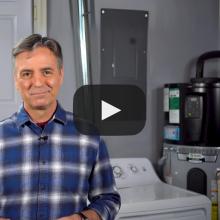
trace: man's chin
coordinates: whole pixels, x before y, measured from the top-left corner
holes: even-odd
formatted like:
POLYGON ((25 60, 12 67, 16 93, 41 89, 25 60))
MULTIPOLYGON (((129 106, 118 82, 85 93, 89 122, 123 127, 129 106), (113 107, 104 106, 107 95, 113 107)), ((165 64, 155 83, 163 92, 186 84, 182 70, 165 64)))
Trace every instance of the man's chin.
POLYGON ((54 104, 54 103, 49 100, 45 101, 47 100, 38 101, 40 100, 35 100, 35 102, 33 101, 28 103, 30 104, 28 105, 30 109, 38 111, 36 110, 50 110, 48 109, 53 108, 54 104))
POLYGON ((32 109, 37 110, 45 110, 49 107, 46 105, 37 105, 32 107, 34 108, 32 109))
POLYGON ((32 103, 32 109, 35 110, 45 110, 49 108, 50 104, 46 102, 34 102, 36 103, 32 103))

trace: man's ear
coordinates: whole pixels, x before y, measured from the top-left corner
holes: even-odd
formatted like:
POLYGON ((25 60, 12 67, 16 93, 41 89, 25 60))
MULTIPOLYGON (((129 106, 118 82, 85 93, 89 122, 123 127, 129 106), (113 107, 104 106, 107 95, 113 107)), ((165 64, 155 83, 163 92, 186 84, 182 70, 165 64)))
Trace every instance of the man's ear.
POLYGON ((15 70, 13 74, 14 76, 13 75, 14 79, 14 84, 16 89, 18 90, 17 77, 15 70))
POLYGON ((61 80, 61 85, 63 83, 64 77, 64 67, 62 66, 61 70, 60 68, 61 80))

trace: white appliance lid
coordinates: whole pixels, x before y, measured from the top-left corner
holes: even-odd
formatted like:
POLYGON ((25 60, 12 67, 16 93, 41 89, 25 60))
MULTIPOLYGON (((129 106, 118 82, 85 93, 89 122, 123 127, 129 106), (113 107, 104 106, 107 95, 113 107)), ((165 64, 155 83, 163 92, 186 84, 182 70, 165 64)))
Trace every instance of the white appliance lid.
POLYGON ((158 178, 150 161, 146 158, 119 158, 115 159, 110 159, 112 165, 117 187, 121 196, 121 208, 119 214, 122 215, 132 214, 133 213, 168 212, 168 210, 188 210, 194 207, 198 207, 203 209, 205 206, 208 211, 210 208, 210 203, 209 199, 205 196, 170 185, 164 183, 158 178))
POLYGON ((210 205, 209 199, 205 196, 189 191, 160 182, 156 182, 158 183, 128 188, 118 189, 121 196, 122 204, 120 212, 122 213, 137 212, 142 212, 160 210, 160 211, 170 209, 183 209, 187 207, 199 206, 200 205, 205 206, 203 204, 210 205))

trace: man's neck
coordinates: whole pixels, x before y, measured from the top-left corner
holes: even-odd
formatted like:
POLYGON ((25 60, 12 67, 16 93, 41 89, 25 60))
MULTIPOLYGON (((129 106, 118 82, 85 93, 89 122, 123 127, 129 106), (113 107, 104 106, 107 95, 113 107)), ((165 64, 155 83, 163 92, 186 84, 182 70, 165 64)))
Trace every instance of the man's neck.
POLYGON ((36 123, 40 123, 42 122, 49 121, 52 117, 56 109, 57 105, 57 104, 56 102, 54 106, 53 104, 50 108, 44 109, 34 109, 28 108, 24 105, 25 110, 29 115, 32 121, 36 123))

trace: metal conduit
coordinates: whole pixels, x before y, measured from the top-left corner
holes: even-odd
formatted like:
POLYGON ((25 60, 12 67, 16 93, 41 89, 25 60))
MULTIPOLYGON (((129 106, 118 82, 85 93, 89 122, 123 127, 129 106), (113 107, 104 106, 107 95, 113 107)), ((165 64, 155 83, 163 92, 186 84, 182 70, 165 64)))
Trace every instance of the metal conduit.
POLYGON ((91 84, 91 54, 90 43, 89 24, 89 13, 90 15, 88 8, 88 0, 77 0, 78 10, 79 20, 79 24, 78 29, 79 27, 80 53, 81 58, 80 60, 82 69, 82 73, 83 85, 86 85, 91 84))

